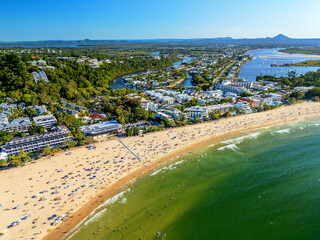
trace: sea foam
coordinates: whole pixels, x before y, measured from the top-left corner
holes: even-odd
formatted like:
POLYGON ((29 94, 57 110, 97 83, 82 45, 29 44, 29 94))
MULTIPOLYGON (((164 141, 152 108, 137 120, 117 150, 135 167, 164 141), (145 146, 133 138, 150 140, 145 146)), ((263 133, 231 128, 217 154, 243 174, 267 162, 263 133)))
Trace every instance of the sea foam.
POLYGON ((114 203, 118 201, 121 197, 123 197, 124 194, 131 191, 131 189, 129 188, 112 197, 105 201, 100 207, 104 207, 114 203))
POLYGON ((290 129, 281 129, 283 130, 278 130, 270 133, 273 135, 276 134, 289 133, 290 133, 290 129))
MULTIPOLYGON (((96 211, 100 209, 116 202, 123 197, 124 194, 131 191, 131 189, 129 188, 112 197, 107 200, 101 205, 96 208, 84 219, 78 224, 74 227, 74 229, 78 229, 67 238, 67 240, 72 238, 79 230, 81 225, 82 225, 86 226, 87 224, 96 220, 103 214, 107 211, 107 207, 102 210, 98 212, 96 211)), ((125 198, 123 198, 120 203, 126 203, 127 199, 125 198)))
POLYGON ((258 132, 254 133, 247 135, 241 137, 228 140, 223 141, 220 143, 227 144, 233 143, 238 144, 242 142, 247 139, 256 139, 260 134, 261 133, 258 132))
POLYGON ((312 124, 301 127, 298 128, 302 130, 310 127, 312 127, 319 126, 320 124, 318 123, 314 123, 316 124, 312 124))
POLYGON ((156 171, 151 174, 150 175, 150 176, 154 176, 160 173, 162 173, 166 171, 167 170, 172 170, 177 168, 176 166, 184 162, 184 160, 180 160, 182 161, 179 161, 175 163, 171 164, 156 171))
POLYGON ((221 147, 217 149, 219 151, 227 149, 234 150, 238 150, 238 149, 235 143, 231 144, 221 147))
POLYGON ((89 219, 87 220, 89 221, 87 221, 82 225, 86 226, 88 223, 93 222, 100 218, 100 216, 101 216, 108 211, 107 210, 106 208, 102 210, 95 214, 89 219))
POLYGON ((217 149, 219 151, 227 149, 234 150, 238 150, 238 149, 236 145, 241 143, 247 139, 255 139, 261 134, 258 132, 256 132, 254 133, 240 137, 223 141, 220 143, 224 144, 228 144, 228 145, 221 147, 217 149))

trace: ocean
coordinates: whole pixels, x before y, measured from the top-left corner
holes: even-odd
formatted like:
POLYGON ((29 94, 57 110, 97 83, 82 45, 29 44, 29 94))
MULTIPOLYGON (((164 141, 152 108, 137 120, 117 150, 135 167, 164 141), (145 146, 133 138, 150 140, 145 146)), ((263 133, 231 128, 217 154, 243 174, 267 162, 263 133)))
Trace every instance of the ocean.
POLYGON ((316 118, 292 123, 283 124, 248 132, 244 134, 231 136, 218 142, 212 142, 210 146, 186 154, 175 159, 144 177, 130 184, 126 190, 104 203, 69 239, 73 240, 84 239, 172 239, 176 240, 201 239, 224 239, 228 240, 255 239, 320 239, 320 206, 320 119, 316 118))

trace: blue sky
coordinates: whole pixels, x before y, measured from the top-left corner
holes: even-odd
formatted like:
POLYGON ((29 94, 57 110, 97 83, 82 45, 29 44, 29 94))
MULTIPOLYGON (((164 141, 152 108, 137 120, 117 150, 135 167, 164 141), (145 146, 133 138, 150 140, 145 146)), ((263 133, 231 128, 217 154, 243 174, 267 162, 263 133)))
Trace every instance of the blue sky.
POLYGON ((303 38, 320 38, 320 13, 320 0, 314 0, 224 0, 89 0, 18 0, 12 1, 2 0, 0 6, 0 41, 54 40, 103 39, 146 39, 219 37, 250 38, 272 36, 282 33, 290 37, 303 38))

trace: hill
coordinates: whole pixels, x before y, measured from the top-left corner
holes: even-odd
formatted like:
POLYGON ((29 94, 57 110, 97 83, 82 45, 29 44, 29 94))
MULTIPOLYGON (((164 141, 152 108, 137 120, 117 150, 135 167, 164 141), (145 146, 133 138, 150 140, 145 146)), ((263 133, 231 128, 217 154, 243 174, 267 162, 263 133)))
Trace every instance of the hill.
POLYGON ((64 45, 87 46, 121 46, 144 45, 151 45, 155 46, 162 45, 160 46, 166 45, 170 46, 174 45, 187 46, 209 45, 230 44, 242 46, 245 45, 251 46, 282 47, 305 46, 313 46, 320 45, 320 39, 297 39, 288 37, 282 34, 280 34, 274 37, 258 38, 247 38, 235 39, 230 37, 208 38, 182 39, 152 39, 130 40, 122 39, 124 40, 92 40, 88 39, 68 41, 60 40, 36 41, 12 42, 0 42, 0 46, 10 46, 14 47, 25 46, 33 46, 38 45, 51 47, 50 46, 58 45, 62 46, 64 45))

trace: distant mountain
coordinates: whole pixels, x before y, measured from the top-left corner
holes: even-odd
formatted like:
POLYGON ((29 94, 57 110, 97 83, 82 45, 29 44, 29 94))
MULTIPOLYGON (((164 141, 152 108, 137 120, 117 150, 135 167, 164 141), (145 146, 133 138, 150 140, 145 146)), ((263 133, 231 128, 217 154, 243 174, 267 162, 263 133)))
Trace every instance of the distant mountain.
POLYGON ((212 39, 219 40, 233 40, 233 38, 231 37, 222 37, 220 38, 214 38, 212 39))
POLYGON ((279 40, 285 40, 292 39, 282 34, 278 34, 278 35, 272 38, 272 39, 279 40))
POLYGON ((296 39, 288 37, 282 34, 278 34, 278 35, 274 37, 260 38, 249 38, 235 39, 230 37, 208 38, 182 39, 156 39, 120 40, 92 40, 88 39, 80 40, 72 40, 68 41, 60 40, 36 41, 3 42, 0 42, 0 46, 10 46, 14 47, 25 46, 30 46, 30 47, 38 45, 50 47, 56 45, 63 46, 69 45, 82 47, 89 46, 87 47, 98 46, 131 46, 138 45, 163 46, 199 46, 222 45, 228 44, 231 45, 247 46, 268 47, 289 47, 312 46, 320 46, 320 39, 296 39))

